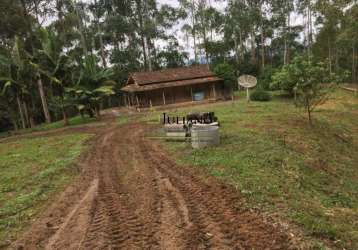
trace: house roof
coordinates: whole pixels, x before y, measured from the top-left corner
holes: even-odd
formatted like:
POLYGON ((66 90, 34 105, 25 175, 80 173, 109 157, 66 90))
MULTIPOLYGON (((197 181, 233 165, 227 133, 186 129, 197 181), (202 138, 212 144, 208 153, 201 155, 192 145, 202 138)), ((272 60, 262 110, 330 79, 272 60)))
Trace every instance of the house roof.
POLYGON ((205 77, 193 79, 181 80, 176 81, 164 82, 153 84, 140 85, 134 84, 129 84, 122 88, 121 90, 127 92, 135 92, 146 91, 164 88, 179 86, 185 86, 199 84, 204 83, 208 83, 222 81, 222 79, 218 77, 214 76, 210 76, 212 77, 205 77))
POLYGON ((129 78, 127 82, 126 86, 121 89, 122 91, 131 92, 145 91, 163 88, 169 87, 190 85, 204 83, 209 82, 222 81, 222 79, 218 77, 209 69, 208 65, 197 65, 199 66, 183 67, 184 68, 167 69, 158 71, 148 72, 138 72, 130 74, 129 78))

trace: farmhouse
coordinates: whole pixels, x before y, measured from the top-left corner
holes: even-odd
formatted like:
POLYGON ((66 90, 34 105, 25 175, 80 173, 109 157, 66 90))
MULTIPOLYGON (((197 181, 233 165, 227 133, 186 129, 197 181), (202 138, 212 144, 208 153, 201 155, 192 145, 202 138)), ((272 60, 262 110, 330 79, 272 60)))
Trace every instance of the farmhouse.
POLYGON ((188 102, 213 101, 224 99, 227 94, 224 87, 224 81, 218 77, 209 69, 208 65, 199 65, 197 66, 185 67, 181 68, 169 69, 151 72, 138 72, 130 74, 129 78, 125 86, 121 90, 126 93, 125 100, 128 106, 143 107, 147 107, 172 104, 188 102))

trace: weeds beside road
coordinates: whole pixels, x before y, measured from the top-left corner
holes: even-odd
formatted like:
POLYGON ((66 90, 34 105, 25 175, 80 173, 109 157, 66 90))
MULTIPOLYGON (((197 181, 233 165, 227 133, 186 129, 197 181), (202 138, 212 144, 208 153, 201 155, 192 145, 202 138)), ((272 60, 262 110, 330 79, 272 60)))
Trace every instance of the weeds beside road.
POLYGON ((83 143, 92 136, 89 134, 69 134, 35 138, 26 138, 14 140, 0 144, 0 242, 6 244, 6 240, 15 238, 17 233, 23 229, 26 225, 30 224, 32 219, 39 213, 48 199, 57 192, 63 189, 71 180, 74 175, 78 174, 78 169, 72 165, 73 161, 78 157, 84 148, 83 143))

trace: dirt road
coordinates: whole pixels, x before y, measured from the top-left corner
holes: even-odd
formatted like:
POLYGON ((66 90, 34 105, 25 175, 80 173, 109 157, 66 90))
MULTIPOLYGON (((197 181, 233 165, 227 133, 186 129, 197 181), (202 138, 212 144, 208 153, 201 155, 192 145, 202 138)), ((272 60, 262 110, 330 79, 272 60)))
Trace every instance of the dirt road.
POLYGON ((141 124, 130 124, 119 127, 113 123, 99 130, 89 151, 83 155, 79 162, 82 174, 60 196, 55 198, 49 207, 13 247, 23 249, 221 249, 288 249, 293 248, 288 237, 280 227, 274 227, 257 214, 241 208, 242 201, 236 192, 212 179, 205 182, 192 170, 177 166, 156 144, 145 137, 147 127, 141 124))

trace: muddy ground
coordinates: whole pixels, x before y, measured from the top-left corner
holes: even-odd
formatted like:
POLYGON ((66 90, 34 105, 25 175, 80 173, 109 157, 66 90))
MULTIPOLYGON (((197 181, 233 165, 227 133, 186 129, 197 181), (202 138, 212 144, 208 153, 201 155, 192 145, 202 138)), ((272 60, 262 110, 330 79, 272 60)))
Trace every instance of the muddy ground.
POLYGON ((145 136, 150 128, 143 124, 135 123, 119 126, 113 121, 108 121, 108 126, 102 126, 91 132, 97 132, 89 150, 82 155, 78 163, 81 173, 70 186, 51 203, 29 229, 11 248, 20 249, 221 249, 294 249, 295 245, 283 228, 265 219, 260 214, 243 208, 243 201, 237 191, 209 177, 202 178, 201 174, 191 169, 176 165, 174 161, 167 156, 157 143, 150 140, 145 136))

